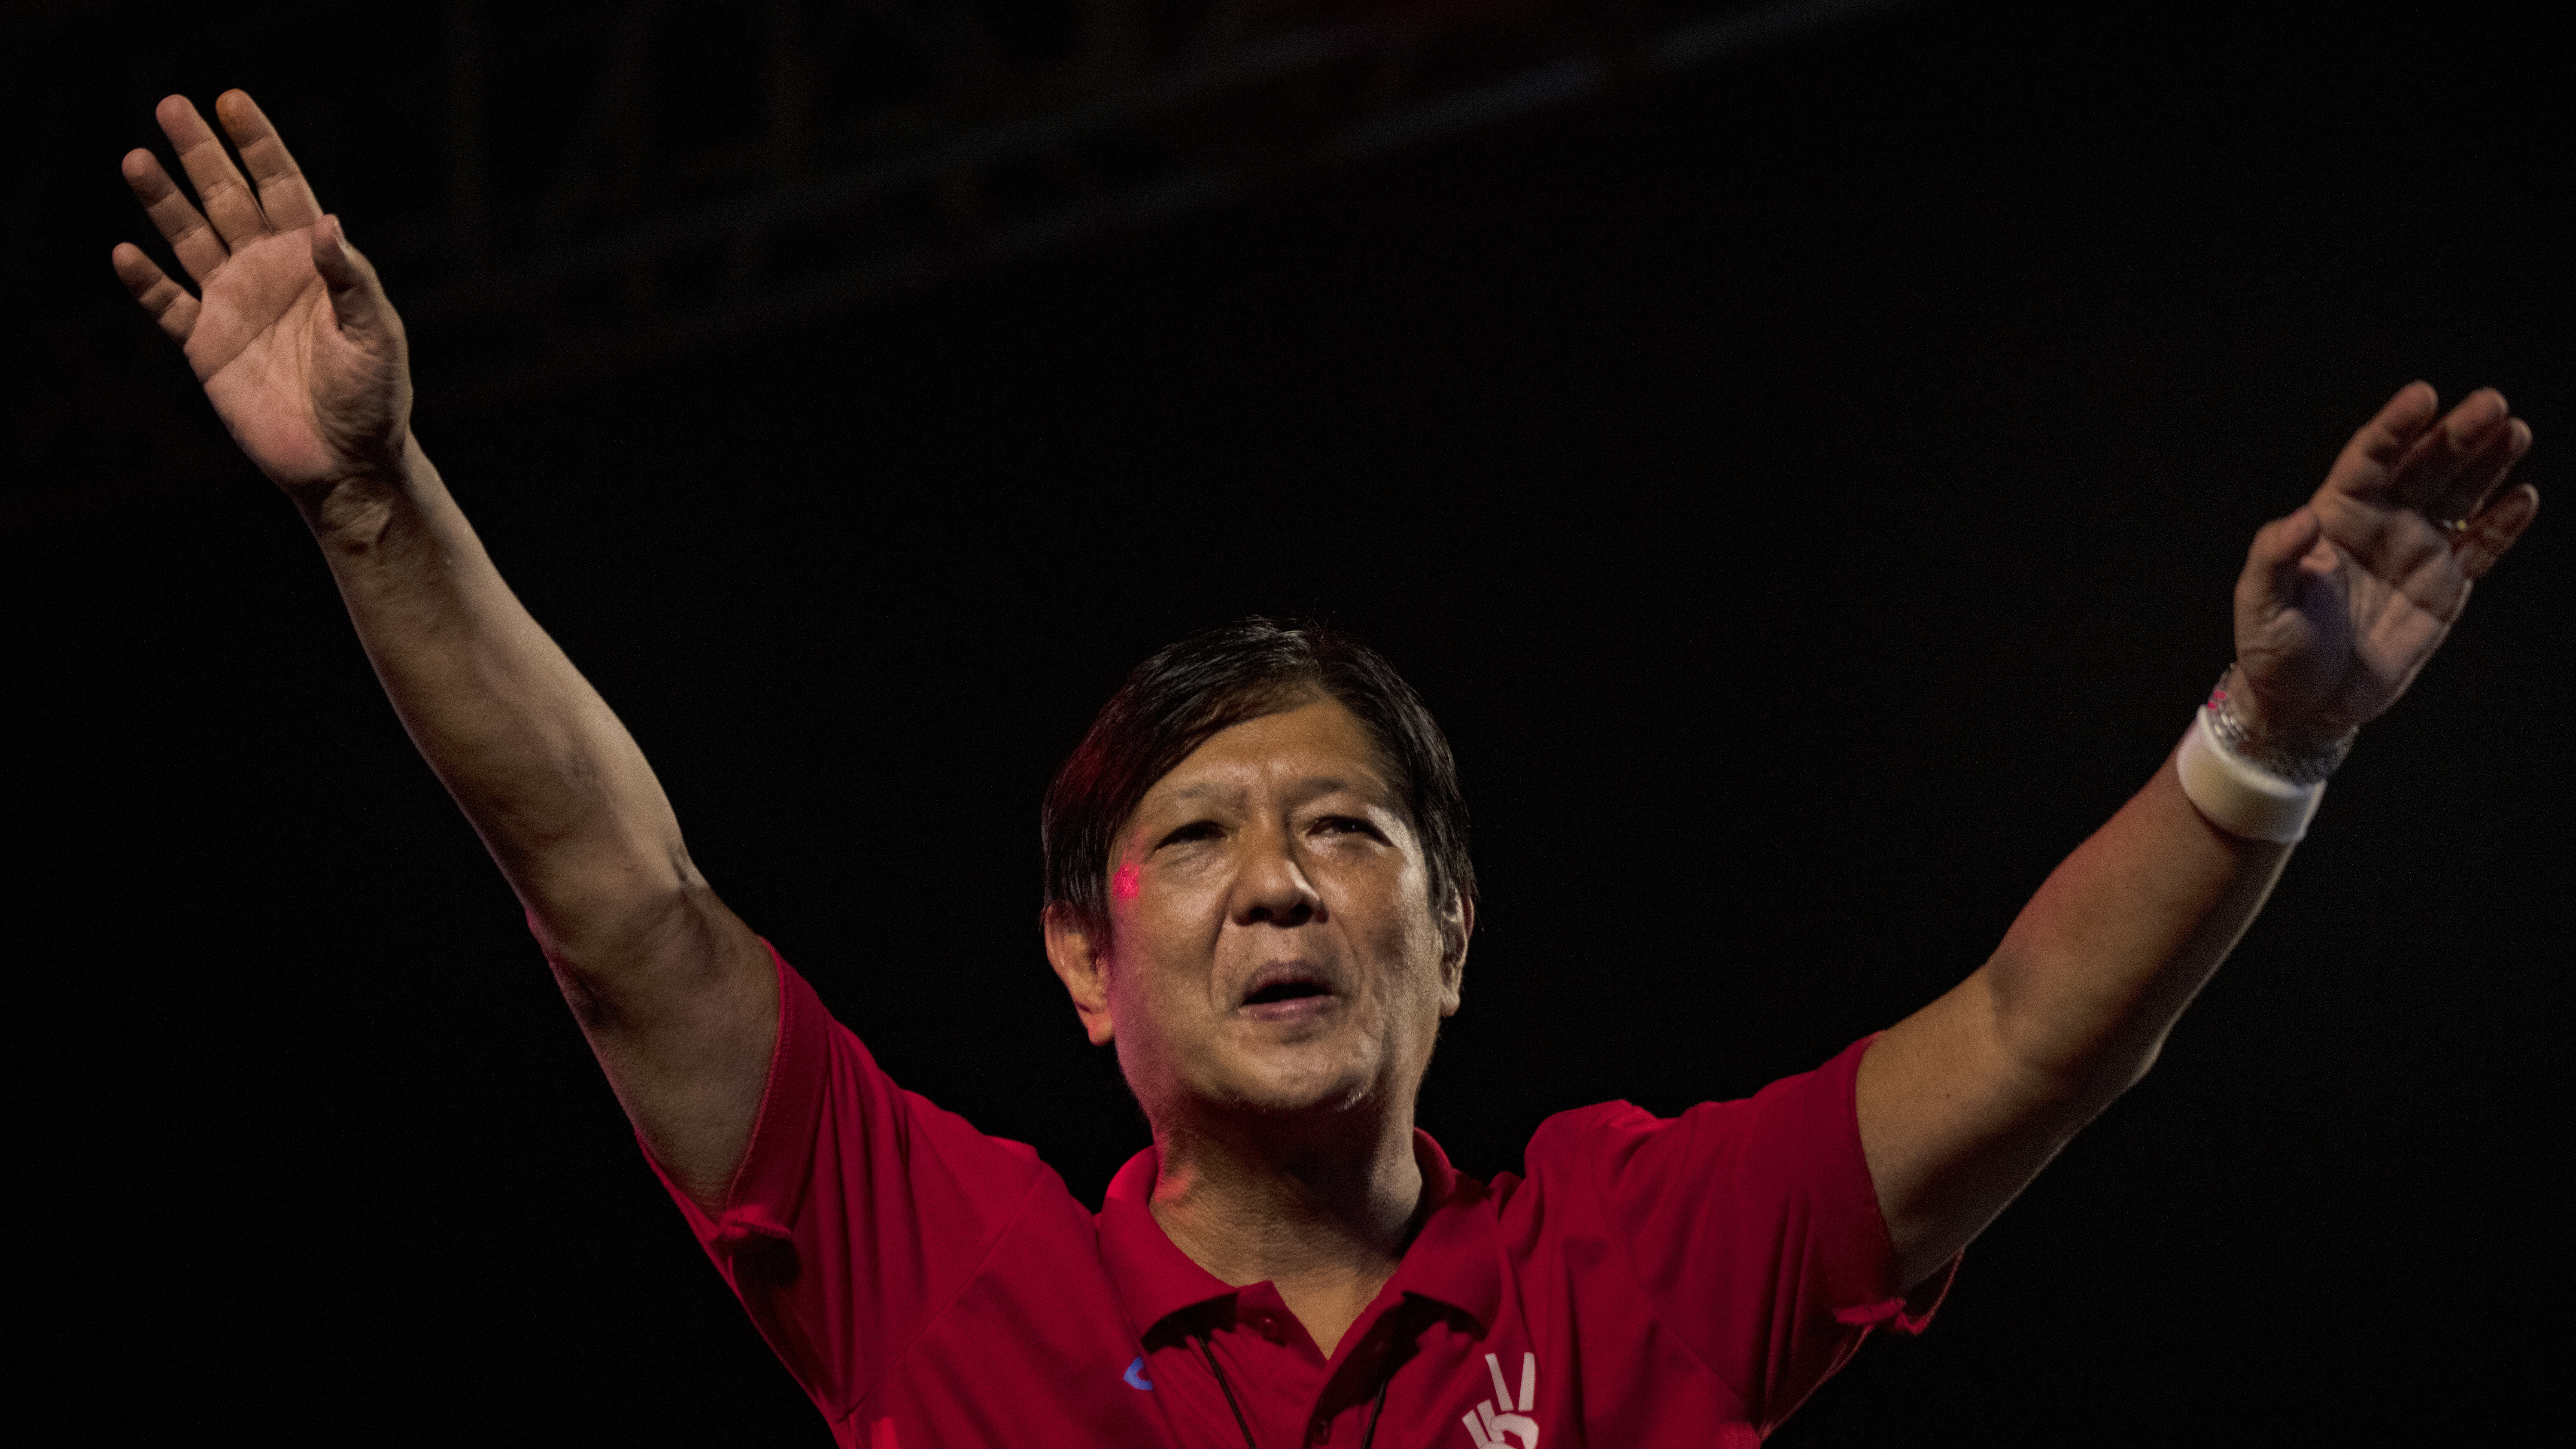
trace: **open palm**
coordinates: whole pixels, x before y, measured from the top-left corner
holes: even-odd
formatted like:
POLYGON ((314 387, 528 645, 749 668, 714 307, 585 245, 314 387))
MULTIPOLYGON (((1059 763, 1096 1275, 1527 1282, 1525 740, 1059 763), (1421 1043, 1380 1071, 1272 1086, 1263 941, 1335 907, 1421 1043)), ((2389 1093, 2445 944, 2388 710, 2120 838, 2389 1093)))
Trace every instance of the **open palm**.
POLYGON ((410 388, 402 327, 366 260, 350 248, 336 218, 325 216, 275 130, 246 94, 231 90, 217 101, 218 114, 257 183, 256 195, 191 103, 176 95, 161 102, 156 114, 205 210, 192 206, 149 151, 137 149, 124 159, 123 174, 199 292, 188 293, 131 243, 115 248, 117 275, 184 353, 234 440, 269 477, 293 495, 325 493, 337 482, 390 468, 406 444, 410 388))
POLYGON ((2528 484, 2505 488, 2506 475, 2531 443, 2531 433, 2493 389, 2478 391, 2438 421, 2435 391, 2419 381, 2398 392, 2349 442, 2310 503, 2259 532, 2235 594, 2237 662, 2261 720, 2284 736, 2332 737, 2375 718, 2400 696, 2459 618, 2472 588, 2532 521, 2539 497, 2528 484))

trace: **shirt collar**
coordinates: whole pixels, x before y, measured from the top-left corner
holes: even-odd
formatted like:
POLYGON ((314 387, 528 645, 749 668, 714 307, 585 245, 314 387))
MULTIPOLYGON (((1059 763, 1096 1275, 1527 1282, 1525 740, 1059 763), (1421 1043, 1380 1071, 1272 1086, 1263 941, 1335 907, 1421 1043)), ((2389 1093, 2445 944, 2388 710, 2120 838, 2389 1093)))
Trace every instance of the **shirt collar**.
MULTIPOLYGON (((1491 1324, 1500 1302, 1500 1276, 1494 1239, 1494 1211, 1485 1185, 1456 1171, 1429 1134, 1415 1129, 1414 1146, 1427 1194, 1437 1203, 1388 1284, 1389 1292, 1428 1298, 1461 1310, 1483 1325, 1491 1324)), ((1130 1159, 1113 1178, 1097 1220, 1102 1254, 1124 1309, 1142 1337, 1172 1314, 1239 1291, 1201 1267, 1174 1244, 1151 1214, 1149 1200, 1159 1172, 1159 1150, 1150 1146, 1130 1159)))
POLYGON ((1212 1299, 1232 1296, 1236 1290, 1204 1269, 1173 1244, 1150 1212, 1149 1199, 1159 1172, 1159 1149, 1150 1146, 1132 1157, 1114 1176, 1097 1219, 1101 1251, 1121 1303, 1142 1338, 1167 1316, 1212 1299))

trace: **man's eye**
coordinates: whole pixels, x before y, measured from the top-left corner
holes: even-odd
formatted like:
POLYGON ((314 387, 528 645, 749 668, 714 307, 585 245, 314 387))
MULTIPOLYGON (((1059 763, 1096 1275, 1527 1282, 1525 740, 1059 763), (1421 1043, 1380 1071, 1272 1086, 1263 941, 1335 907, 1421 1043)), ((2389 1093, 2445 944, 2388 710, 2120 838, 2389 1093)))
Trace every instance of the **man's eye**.
POLYGON ((1340 816, 1328 816, 1318 820, 1318 828, 1326 833, 1339 834, 1355 833, 1381 839, 1380 833, 1372 823, 1356 817, 1340 816))
POLYGON ((1213 822, 1200 821, 1191 823, 1171 832, 1159 842, 1160 847, 1215 838, 1219 833, 1218 828, 1213 822))

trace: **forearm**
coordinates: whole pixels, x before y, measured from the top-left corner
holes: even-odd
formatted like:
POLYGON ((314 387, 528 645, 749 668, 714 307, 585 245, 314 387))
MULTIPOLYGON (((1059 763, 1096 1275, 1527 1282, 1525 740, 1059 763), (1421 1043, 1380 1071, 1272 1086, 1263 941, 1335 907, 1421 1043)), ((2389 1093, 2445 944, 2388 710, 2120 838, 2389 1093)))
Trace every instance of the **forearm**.
POLYGON ((638 747, 597 693, 514 597, 418 446, 406 441, 399 477, 342 485, 306 509, 375 670, 416 744, 472 822, 530 913, 603 1068, 655 1158, 700 1205, 716 1210, 749 1136, 766 1070, 776 1011, 768 957, 753 934, 715 898, 688 858, 672 810, 638 747))
POLYGON ((2191 803, 2169 758, 2147 785, 2052 872, 1984 966, 1946 994, 1885 1033, 1864 1060, 1858 1090, 1863 1145, 1907 1282, 1928 1275, 1971 1240, 2072 1135, 2148 1069, 2172 1026, 2254 917, 2287 859, 2289 846, 2242 840, 2214 828, 2191 803))
POLYGON ((2290 846, 2242 839, 2215 828, 2186 797, 2170 756, 2145 787, 2057 868, 2022 910, 1992 957, 1965 987, 1989 1015, 1995 1040, 2024 1080, 2089 1116, 2148 1069, 2171 1027, 2259 911, 2290 853, 2290 846))
POLYGON ((639 749, 608 707, 510 591, 416 442, 407 442, 397 477, 344 483, 319 499, 301 500, 375 671, 416 745, 464 811, 559 955, 605 961, 633 952, 641 935, 663 930, 668 907, 704 887, 686 856, 671 809, 639 749))

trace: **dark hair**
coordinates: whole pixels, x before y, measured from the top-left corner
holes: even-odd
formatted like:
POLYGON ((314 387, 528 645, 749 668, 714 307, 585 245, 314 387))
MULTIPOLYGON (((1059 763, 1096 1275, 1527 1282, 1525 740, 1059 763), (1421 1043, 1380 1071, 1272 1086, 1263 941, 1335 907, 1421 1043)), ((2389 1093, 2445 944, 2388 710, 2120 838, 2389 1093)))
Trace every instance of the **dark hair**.
POLYGON ((1430 902, 1443 916, 1452 897, 1474 902, 1476 887, 1469 853, 1466 811, 1449 745, 1421 699, 1384 656, 1358 641, 1312 621, 1291 627, 1256 616, 1191 634, 1139 664, 1100 712, 1045 794, 1041 818, 1046 906, 1068 908, 1096 941, 1108 941, 1107 879, 1118 833, 1152 785, 1217 732, 1323 695, 1341 702, 1364 724, 1379 751, 1425 852, 1430 902))

